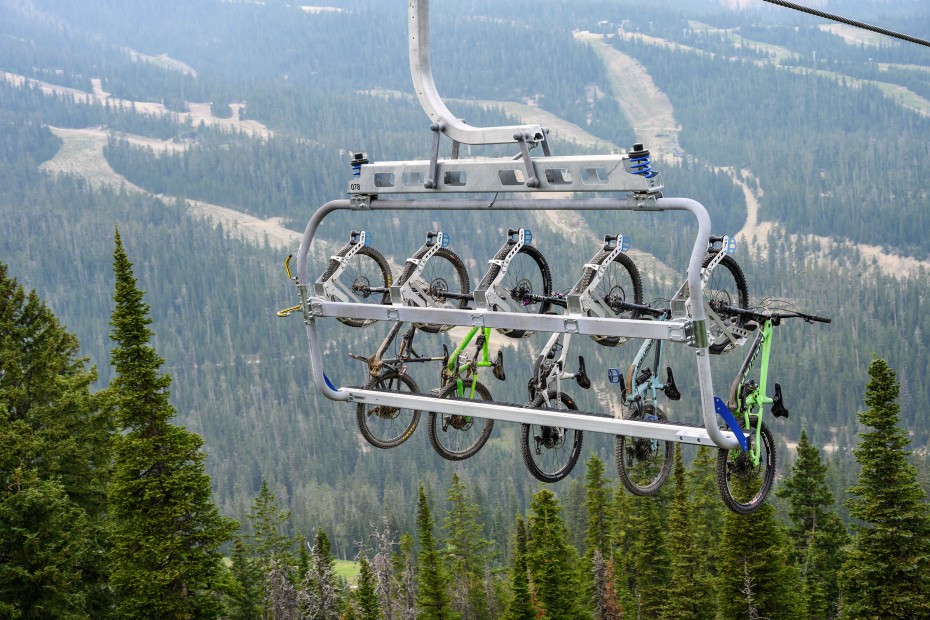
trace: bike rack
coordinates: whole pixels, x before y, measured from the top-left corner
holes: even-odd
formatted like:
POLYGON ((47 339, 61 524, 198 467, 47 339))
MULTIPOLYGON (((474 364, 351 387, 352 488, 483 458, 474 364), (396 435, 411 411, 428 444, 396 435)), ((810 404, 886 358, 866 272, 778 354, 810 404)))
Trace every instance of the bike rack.
POLYGON ((525 423, 734 449, 740 444, 734 432, 721 430, 717 417, 707 339, 707 318, 701 293, 701 266, 711 231, 711 220, 704 206, 688 198, 663 198, 661 176, 644 168, 642 159, 619 154, 596 156, 551 156, 544 129, 535 125, 485 128, 469 127, 453 116, 437 93, 430 68, 428 34, 428 0, 409 0, 408 24, 411 72, 419 101, 433 123, 433 150, 431 160, 370 163, 359 153, 353 162, 355 173, 348 185, 349 199, 333 200, 320 207, 309 219, 297 255, 297 287, 309 345, 312 378, 319 391, 330 400, 391 406, 525 423), (580 312, 580 301, 570 294, 565 315, 540 315, 492 311, 486 308, 456 309, 335 302, 322 297, 322 286, 312 284, 308 276, 308 252, 320 222, 333 211, 464 210, 488 211, 551 210, 689 211, 697 221, 697 232, 687 268, 687 283, 672 302, 672 318, 666 321, 589 317, 580 312), (531 409, 508 404, 442 399, 423 394, 393 393, 332 385, 324 373, 317 321, 328 316, 386 321, 484 327, 667 340, 693 347, 698 371, 703 427, 619 419, 607 414, 586 415, 582 413, 531 409), (520 145, 520 158, 458 159, 457 144, 495 144, 512 142, 520 145), (500 193, 577 192, 620 193, 624 196, 604 198, 499 198, 500 193), (435 200, 436 193, 494 193, 494 199, 462 198, 435 200), (440 133, 453 139, 453 157, 445 161, 438 158, 440 133), (529 147, 542 142, 543 157, 530 157, 529 147), (408 197, 384 199, 384 195, 404 195, 408 197), (688 291, 698 291, 696 300, 688 291))

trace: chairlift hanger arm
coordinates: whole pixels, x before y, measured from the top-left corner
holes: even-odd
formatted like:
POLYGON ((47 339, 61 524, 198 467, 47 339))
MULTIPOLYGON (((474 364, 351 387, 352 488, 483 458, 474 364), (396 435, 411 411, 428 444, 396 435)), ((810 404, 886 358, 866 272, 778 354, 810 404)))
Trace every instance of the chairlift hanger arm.
POLYGON ((475 127, 467 125, 455 116, 446 106, 436 88, 431 67, 429 29, 429 0, 409 0, 408 13, 408 28, 410 69, 416 95, 422 107, 432 122, 438 125, 437 129, 456 142, 474 145, 512 143, 521 141, 534 143, 545 141, 546 131, 538 125, 501 126, 497 127, 475 127))

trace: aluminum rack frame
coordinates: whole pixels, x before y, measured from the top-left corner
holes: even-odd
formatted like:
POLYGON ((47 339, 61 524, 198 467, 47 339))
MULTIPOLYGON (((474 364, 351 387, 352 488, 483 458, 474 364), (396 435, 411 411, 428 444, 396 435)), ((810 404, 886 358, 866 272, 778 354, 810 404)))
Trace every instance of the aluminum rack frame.
POLYGON ((607 198, 507 199, 385 199, 362 193, 360 187, 350 199, 333 200, 320 207, 310 218, 301 241, 297 262, 297 286, 308 339, 312 377, 317 388, 325 397, 336 401, 387 405, 443 413, 469 415, 519 423, 532 423, 619 435, 633 436, 734 449, 740 445, 734 433, 720 429, 716 411, 707 339, 706 315, 702 297, 695 298, 687 294, 673 301, 671 320, 663 322, 589 317, 571 312, 572 303, 567 314, 554 316, 492 311, 480 308, 466 310, 334 302, 319 296, 307 275, 309 249, 319 224, 330 212, 345 210, 563 210, 689 211, 696 218, 698 227, 687 270, 687 291, 701 291, 701 266, 711 232, 711 221, 706 209, 699 202, 684 198, 659 198, 656 193, 634 192, 628 196, 607 198), (324 374, 320 339, 317 330, 318 319, 337 316, 393 321, 527 329, 538 331, 663 339, 693 347, 698 371, 703 428, 665 423, 661 424, 481 402, 448 400, 418 394, 381 392, 352 387, 334 387, 324 374))

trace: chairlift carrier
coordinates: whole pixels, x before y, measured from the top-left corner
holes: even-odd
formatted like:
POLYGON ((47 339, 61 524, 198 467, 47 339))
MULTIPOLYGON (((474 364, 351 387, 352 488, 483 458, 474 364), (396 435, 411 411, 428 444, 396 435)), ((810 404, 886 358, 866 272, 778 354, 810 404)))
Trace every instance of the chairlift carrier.
POLYGON ((499 420, 734 449, 741 445, 734 432, 721 430, 716 411, 707 334, 707 317, 701 291, 701 266, 712 230, 708 211, 694 199, 662 197, 662 178, 633 153, 590 156, 554 156, 549 149, 547 130, 537 125, 473 127, 456 118, 444 104, 436 89, 430 64, 428 0, 409 0, 408 20, 410 69, 419 102, 432 122, 433 146, 430 160, 369 163, 360 153, 353 165, 355 172, 348 185, 349 198, 329 201, 310 216, 297 255, 297 287, 308 340, 312 378, 318 390, 330 400, 405 408, 499 420), (312 283, 308 276, 308 252, 318 226, 325 217, 336 210, 370 211, 421 210, 545 210, 688 211, 696 218, 697 230, 687 269, 687 285, 682 287, 671 302, 671 318, 667 321, 590 317, 582 312, 579 295, 569 295, 564 315, 542 315, 494 311, 488 306, 480 289, 475 291, 476 309, 458 309, 337 302, 324 298, 321 285, 312 283), (335 387, 324 373, 318 322, 326 317, 528 330, 544 332, 660 339, 692 347, 697 366, 703 426, 619 419, 608 413, 600 414, 531 409, 508 404, 442 399, 423 394, 382 392, 353 387, 335 387), (521 149, 517 158, 458 159, 458 145, 515 144, 521 149), (531 195, 538 192, 607 193, 616 196, 544 199, 531 195), (460 198, 444 200, 430 199, 437 193, 492 193, 493 199, 460 198), (442 135, 452 140, 452 158, 440 160, 439 149, 442 135), (531 156, 530 149, 542 145, 542 156, 531 156), (503 198, 499 195, 522 194, 517 198, 503 198))

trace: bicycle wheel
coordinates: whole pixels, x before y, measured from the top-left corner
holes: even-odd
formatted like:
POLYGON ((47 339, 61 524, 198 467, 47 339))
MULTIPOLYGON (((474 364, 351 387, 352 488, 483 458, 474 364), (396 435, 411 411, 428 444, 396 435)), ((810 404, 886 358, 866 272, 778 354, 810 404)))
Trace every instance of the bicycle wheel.
MULTIPOLYGON (((724 502, 733 512, 744 515, 753 513, 763 505, 774 481, 776 470, 776 454, 773 436, 764 421, 761 426, 760 462, 758 466, 753 465, 748 453, 736 448, 731 450, 719 448, 716 474, 718 487, 724 502)), ((750 445, 756 441, 753 433, 749 435, 750 445)), ((755 416, 751 416, 751 425, 755 426, 755 416)))
MULTIPOLYGON (((400 445, 410 437, 418 425, 421 411, 385 405, 367 405, 360 402, 357 406, 357 421, 360 432, 367 441, 378 448, 387 449, 400 445)), ((412 378, 395 370, 392 370, 373 378, 364 389, 377 391, 419 393, 419 388, 412 378)))
MULTIPOLYGON (((637 437, 615 436, 615 456, 618 475, 624 487, 634 495, 647 496, 656 494, 668 478, 673 464, 674 452, 673 442, 637 437)), ((666 417, 660 408, 650 404, 644 406, 641 416, 634 406, 626 419, 641 420, 665 421, 666 417)))
MULTIPOLYGON (((725 256, 714 269, 704 290, 704 298, 706 303, 717 302, 745 309, 749 307, 748 294, 748 289, 745 277, 738 263, 731 256, 725 256)), ((713 321, 708 321, 708 333, 709 351, 713 354, 721 354, 729 351, 733 348, 733 344, 718 325, 713 321)), ((747 318, 739 316, 733 316, 725 318, 724 323, 729 327, 742 327, 746 322, 747 318)), ((701 268, 706 268, 713 258, 714 254, 707 254, 701 268)))
MULTIPOLYGON (((547 295, 551 293, 552 287, 551 271, 545 258, 539 250, 532 246, 523 245, 509 264, 506 272, 498 286, 498 291, 504 299, 510 301, 509 311, 544 314, 550 310, 551 302, 533 302, 526 298, 531 295, 547 295)), ((492 264, 478 288, 488 288, 501 270, 501 265, 492 264)), ((528 330, 497 328, 497 331, 511 338, 521 338, 534 332, 528 330)), ((493 260, 503 260, 509 252, 509 248, 505 246, 493 260)))
MULTIPOLYGON (((642 304, 643 295, 641 277, 637 267, 631 258, 623 253, 619 253, 605 268, 605 275, 594 288, 591 294, 606 304, 613 312, 617 318, 634 319, 639 318, 641 313, 637 310, 626 310, 617 308, 617 302, 623 301, 638 304, 642 304)), ((599 345, 615 347, 625 343, 628 337, 590 335, 599 345)), ((597 273, 596 269, 586 268, 577 288, 582 291, 587 289, 597 273)), ((591 262, 596 265, 601 265, 610 252, 603 249, 591 262)), ((589 310, 588 315, 593 316, 589 310)))
MULTIPOLYGON (((474 455, 485 445, 493 429, 494 420, 464 415, 431 412, 428 423, 429 437, 432 446, 443 458, 454 461, 464 460, 474 455)), ((473 400, 492 401, 491 396, 487 388, 481 383, 476 383, 473 400)), ((457 382, 452 382, 445 386, 439 394, 439 398, 457 398, 457 382)), ((470 386, 465 385, 465 399, 470 392, 470 386)))
MULTIPOLYGON (((453 252, 446 248, 440 248, 428 261, 424 269, 417 277, 416 288, 427 293, 430 307, 443 308, 464 309, 469 301, 465 299, 449 299, 444 293, 454 293, 464 295, 470 293, 470 279, 463 261, 453 252)), ((407 283, 418 267, 413 263, 408 262, 397 284, 402 286, 407 283)), ((438 333, 447 330, 452 326, 415 323, 418 329, 430 333, 438 333)), ((413 258, 420 258, 416 254, 413 258)))
MULTIPOLYGON (((523 424, 521 431, 521 449, 524 461, 531 474, 537 479, 543 482, 552 483, 563 479, 572 471, 580 455, 584 433, 579 430, 534 424, 523 424)), ((544 409, 552 407, 562 410, 577 410, 575 403, 567 394, 561 393, 559 400, 554 391, 548 393, 550 407, 546 406, 542 393, 538 394, 528 407, 536 409, 544 409)))
MULTIPOLYGON (((342 290, 351 293, 352 301, 356 303, 389 304, 390 300, 388 288, 392 282, 391 270, 385 258, 374 248, 364 246, 345 262, 345 268, 337 277, 338 286, 342 290), (370 288, 384 289, 376 292, 370 288)), ((367 326, 377 321, 373 319, 361 319, 338 317, 338 321, 349 326, 358 327, 367 326)), ((336 272, 340 265, 340 261, 332 259, 320 280, 327 281, 336 272)), ((350 247, 343 247, 337 255, 341 257, 348 253, 350 247)))

